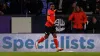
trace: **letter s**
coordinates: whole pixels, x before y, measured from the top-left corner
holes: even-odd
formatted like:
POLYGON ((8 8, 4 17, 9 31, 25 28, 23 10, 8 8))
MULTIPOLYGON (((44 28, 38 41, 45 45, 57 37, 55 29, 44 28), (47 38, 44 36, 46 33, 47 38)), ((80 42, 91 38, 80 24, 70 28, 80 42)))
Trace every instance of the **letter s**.
POLYGON ((77 39, 73 39, 71 42, 72 45, 71 48, 76 49, 78 48, 78 42, 77 44, 78 40, 77 39))
POLYGON ((87 42, 88 45, 87 48, 92 49, 95 47, 94 42, 94 40, 93 39, 89 39, 87 42))
POLYGON ((3 48, 8 49, 12 47, 12 43, 9 41, 13 38, 9 37, 4 37, 3 40, 3 48))

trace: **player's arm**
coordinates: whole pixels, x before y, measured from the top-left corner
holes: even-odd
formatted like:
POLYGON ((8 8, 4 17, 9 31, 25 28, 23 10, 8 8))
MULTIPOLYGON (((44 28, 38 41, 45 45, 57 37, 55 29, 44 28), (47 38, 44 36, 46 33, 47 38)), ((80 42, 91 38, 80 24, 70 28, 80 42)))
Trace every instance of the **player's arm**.
POLYGON ((53 24, 55 23, 51 20, 49 12, 47 14, 47 21, 48 21, 52 24, 53 24))
POLYGON ((84 11, 83 16, 84 18, 83 22, 85 25, 87 21, 87 17, 84 11))
POLYGON ((57 10, 58 9, 53 10, 56 12, 57 10))
POLYGON ((73 19, 74 13, 72 13, 69 17, 69 19, 67 20, 71 21, 73 19))
POLYGON ((84 29, 86 29, 87 17, 84 11, 83 14, 83 21, 84 29))

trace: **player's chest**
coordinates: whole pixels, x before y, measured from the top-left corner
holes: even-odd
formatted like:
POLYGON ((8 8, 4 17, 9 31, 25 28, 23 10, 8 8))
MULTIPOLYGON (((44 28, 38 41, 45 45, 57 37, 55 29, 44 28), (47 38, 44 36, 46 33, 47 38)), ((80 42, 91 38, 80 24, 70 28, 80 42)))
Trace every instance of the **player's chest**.
POLYGON ((81 13, 75 13, 74 16, 74 18, 82 18, 83 16, 83 14, 81 13))
POLYGON ((50 14, 51 16, 55 16, 55 12, 54 11, 50 11, 50 14))

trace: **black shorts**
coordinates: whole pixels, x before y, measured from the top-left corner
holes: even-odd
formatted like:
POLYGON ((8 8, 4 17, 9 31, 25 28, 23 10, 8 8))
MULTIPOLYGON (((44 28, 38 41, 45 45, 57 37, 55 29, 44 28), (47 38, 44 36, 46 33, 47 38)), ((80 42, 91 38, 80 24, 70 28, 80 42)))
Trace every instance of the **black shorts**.
POLYGON ((56 30, 54 26, 53 27, 49 27, 45 26, 45 34, 48 35, 51 33, 52 34, 53 34, 57 31, 56 30))
POLYGON ((83 29, 79 29, 73 28, 72 31, 72 33, 84 33, 84 30, 83 29))

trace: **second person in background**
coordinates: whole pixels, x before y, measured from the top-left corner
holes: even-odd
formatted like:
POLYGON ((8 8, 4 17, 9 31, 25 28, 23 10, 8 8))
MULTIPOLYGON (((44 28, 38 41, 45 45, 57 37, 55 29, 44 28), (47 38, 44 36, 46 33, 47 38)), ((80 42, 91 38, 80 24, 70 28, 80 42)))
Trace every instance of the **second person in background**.
POLYGON ((84 25, 85 25, 87 21, 87 17, 85 13, 80 6, 76 6, 76 7, 72 13, 69 17, 69 19, 68 20, 72 22, 72 32, 75 33, 83 33, 84 31, 84 25))

